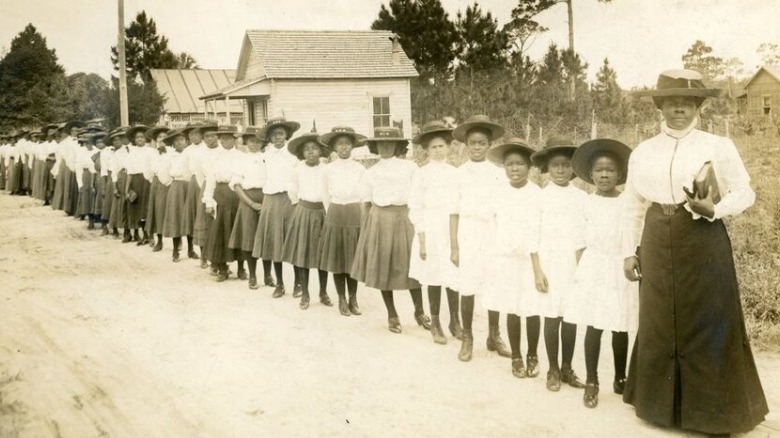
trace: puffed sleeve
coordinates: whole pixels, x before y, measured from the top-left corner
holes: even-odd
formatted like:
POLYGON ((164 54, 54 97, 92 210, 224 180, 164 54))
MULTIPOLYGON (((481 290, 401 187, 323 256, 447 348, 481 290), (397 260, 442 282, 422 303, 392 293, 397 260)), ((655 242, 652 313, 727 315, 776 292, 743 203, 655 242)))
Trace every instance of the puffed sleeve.
POLYGON ((755 203, 755 193, 750 186, 750 177, 739 154, 733 141, 727 138, 720 138, 721 142, 718 160, 713 165, 722 194, 720 202, 715 205, 714 216, 711 220, 715 220, 730 216, 739 215, 755 203))
POLYGON ((422 167, 415 170, 413 176, 408 199, 409 213, 409 217, 415 229, 415 234, 424 233, 425 229, 424 225, 425 221, 425 193, 426 189, 425 184, 425 168, 422 167))
POLYGON ((623 233, 622 242, 622 253, 624 258, 634 256, 639 245, 644 221, 644 217, 649 206, 650 202, 637 192, 634 175, 636 175, 635 169, 637 165, 636 158, 636 153, 634 153, 629 160, 627 179, 623 193, 621 196, 623 205, 621 217, 623 233))

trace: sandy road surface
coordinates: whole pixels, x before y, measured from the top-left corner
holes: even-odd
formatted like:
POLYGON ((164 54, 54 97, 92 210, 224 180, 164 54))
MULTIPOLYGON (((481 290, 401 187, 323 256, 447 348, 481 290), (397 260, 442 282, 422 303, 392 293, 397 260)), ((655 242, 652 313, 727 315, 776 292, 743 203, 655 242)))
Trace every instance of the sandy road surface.
MULTIPOLYGON (((612 378, 610 342, 605 338, 601 362, 602 390, 600 406, 594 411, 582 407, 581 392, 567 387, 557 394, 547 392, 542 378, 519 380, 511 376, 509 361, 484 351, 486 321, 482 311, 475 322, 477 343, 474 360, 466 365, 457 361, 458 342, 439 347, 431 342, 429 333, 413 325, 412 306, 407 294, 398 292, 397 302, 404 326, 403 335, 389 334, 380 295, 375 290, 361 291, 364 316, 345 318, 317 303, 303 313, 291 297, 273 300, 269 288, 250 292, 243 281, 233 280, 219 285, 193 261, 171 264, 169 247, 160 254, 87 231, 84 224, 29 199, 1 194, 0 199, 0 437, 157 437, 354 436, 687 436, 658 429, 634 417, 633 410, 608 390, 612 378)), ((780 356, 758 353, 756 358, 771 410, 780 407, 780 356)), ((780 435, 780 418, 773 411, 765 423, 748 435, 758 437, 780 435)), ((575 368, 584 376, 580 341, 575 368)))

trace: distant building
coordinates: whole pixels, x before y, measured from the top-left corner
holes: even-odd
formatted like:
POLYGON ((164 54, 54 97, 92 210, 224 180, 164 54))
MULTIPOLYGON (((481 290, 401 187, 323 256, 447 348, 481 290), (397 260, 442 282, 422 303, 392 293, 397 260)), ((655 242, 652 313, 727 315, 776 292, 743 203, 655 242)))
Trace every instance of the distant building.
POLYGON ((228 86, 235 82, 236 70, 204 69, 183 70, 179 69, 152 69, 151 74, 157 85, 159 91, 166 100, 159 123, 173 128, 183 126, 190 122, 203 121, 207 113, 209 118, 219 118, 222 123, 239 124, 243 119, 243 107, 239 101, 227 102, 206 102, 200 98, 205 95, 228 86), (226 119, 229 112, 230 120, 226 119))
POLYGON ((235 82, 202 97, 206 102, 223 101, 216 105, 223 108, 225 103, 241 102, 243 109, 243 125, 262 126, 267 119, 283 115, 288 119, 300 122, 303 132, 309 131, 314 120, 319 132, 328 132, 334 125, 347 124, 363 134, 371 136, 375 127, 401 125, 407 138, 411 136, 411 112, 410 79, 419 76, 412 62, 406 55, 394 34, 387 31, 300 31, 248 30, 245 35, 238 62, 235 82))
POLYGON ((776 117, 780 112, 780 66, 763 66, 757 71, 745 85, 745 94, 737 98, 744 101, 744 109, 745 115, 753 117, 763 117, 761 116, 776 117))

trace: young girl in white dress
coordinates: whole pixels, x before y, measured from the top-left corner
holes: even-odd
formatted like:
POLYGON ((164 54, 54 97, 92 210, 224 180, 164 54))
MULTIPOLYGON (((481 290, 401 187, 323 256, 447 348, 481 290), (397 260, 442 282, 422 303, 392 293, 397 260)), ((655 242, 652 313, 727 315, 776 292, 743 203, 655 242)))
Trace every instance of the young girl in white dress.
POLYGON ((412 244, 410 267, 410 276, 428 287, 428 295, 431 314, 431 333, 436 344, 447 344, 447 339, 443 332, 439 318, 442 286, 446 288, 450 314, 449 330, 454 337, 462 340, 462 332, 459 315, 459 297, 455 279, 457 271, 450 259, 449 227, 450 217, 457 209, 457 191, 453 184, 456 176, 456 168, 446 161, 452 136, 452 130, 439 120, 425 124, 421 132, 413 141, 421 146, 427 152, 429 163, 416 170, 412 183, 409 199, 409 213, 410 219, 415 228, 415 237, 412 244))
POLYGON ((628 161, 631 151, 629 147, 619 141, 607 139, 595 139, 582 144, 573 156, 573 168, 581 179, 596 186, 596 192, 589 196, 584 208, 585 224, 585 250, 581 258, 572 282, 571 292, 564 304, 564 314, 568 322, 587 325, 585 340, 585 356, 587 375, 583 402, 586 407, 595 408, 598 403, 599 382, 597 370, 600 352, 602 331, 607 330, 612 331, 612 345, 615 369, 613 388, 615 393, 622 394, 625 385, 628 348, 628 331, 636 331, 638 316, 638 285, 626 279, 623 270, 621 211, 623 205, 620 191, 615 187, 626 182, 628 161))
POLYGON ((533 257, 535 281, 538 292, 528 306, 544 318, 544 339, 550 367, 547 376, 547 388, 551 391, 559 391, 562 382, 576 388, 584 388, 571 366, 576 339, 576 325, 566 322, 562 304, 570 289, 570 285, 579 257, 584 246, 583 236, 584 220, 582 213, 587 194, 569 183, 574 177, 571 158, 576 148, 569 139, 548 139, 544 148, 533 155, 532 160, 542 173, 549 173, 550 181, 542 190, 542 200, 539 233, 540 237, 539 252, 533 257), (559 335, 561 344, 562 360, 559 366, 559 335))
MULTIPOLYGON (((503 144, 493 147, 488 153, 488 159, 504 168, 507 180, 497 190, 491 200, 495 226, 494 254, 491 258, 491 272, 496 293, 491 296, 491 308, 507 313, 507 330, 512 359, 511 368, 513 375, 518 378, 524 378, 528 376, 521 353, 521 317, 530 315, 526 301, 536 293, 531 255, 538 251, 538 228, 541 198, 541 189, 534 183, 529 181, 528 177, 531 166, 531 156, 535 151, 520 138, 509 138, 503 144)), ((536 337, 538 343, 538 323, 533 333, 533 327, 529 331, 529 341, 536 337)), ((533 376, 536 365, 531 363, 533 376)), ((536 359, 529 354, 529 362, 536 359)), ((533 355, 537 351, 534 345, 533 355)))

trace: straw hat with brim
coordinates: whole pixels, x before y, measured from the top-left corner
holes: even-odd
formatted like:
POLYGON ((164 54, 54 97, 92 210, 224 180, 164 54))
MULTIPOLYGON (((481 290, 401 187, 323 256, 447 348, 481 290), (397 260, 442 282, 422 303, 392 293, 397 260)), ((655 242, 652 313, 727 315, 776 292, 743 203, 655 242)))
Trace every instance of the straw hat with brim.
POLYGON ((217 131, 219 129, 219 125, 215 123, 207 123, 202 125, 198 128, 201 134, 201 135, 205 135, 206 133, 213 132, 217 131))
POLYGON ((168 127, 159 125, 151 128, 147 130, 145 134, 147 138, 147 139, 151 141, 156 140, 157 136, 162 132, 166 132, 170 130, 168 127))
POLYGON ((321 156, 325 156, 329 155, 329 149, 327 145, 320 141, 320 135, 316 132, 310 132, 301 135, 289 141, 287 147, 289 152, 302 160, 304 159, 303 154, 303 146, 309 142, 315 142, 321 149, 321 156))
POLYGON ((77 140, 79 144, 83 144, 92 143, 92 138, 91 134, 82 134, 77 137, 77 140))
POLYGON ((201 123, 195 122, 197 123, 189 123, 184 127, 182 132, 186 137, 190 131, 194 130, 198 130, 204 125, 201 123))
POLYGON ((264 133, 263 137, 268 138, 270 133, 275 128, 279 127, 283 127, 287 133, 287 138, 290 139, 295 132, 300 128, 300 123, 293 121, 288 121, 283 117, 281 118, 276 118, 268 120, 263 128, 264 133))
POLYGON ((126 134, 129 140, 130 139, 133 143, 135 137, 138 132, 140 132, 147 133, 145 132, 149 130, 149 127, 144 125, 135 125, 126 130, 126 134))
POLYGON ((621 142, 613 139, 602 138, 588 141, 579 146, 572 157, 572 165, 575 172, 579 178, 591 184, 595 184, 590 176, 594 158, 602 154, 613 157, 618 161, 619 170, 622 175, 617 184, 624 184, 626 181, 628 166, 628 161, 632 151, 628 146, 621 142))
POLYGON ((453 135, 453 129, 449 127, 442 121, 437 120, 426 123, 419 134, 412 139, 413 143, 421 145, 423 148, 427 148, 430 140, 436 137, 442 137, 449 143, 451 142, 453 135))
POLYGON ((127 136, 126 135, 126 131, 127 130, 118 128, 108 133, 107 137, 107 141, 112 142, 115 137, 127 136))
POLYGON ((70 128, 76 127, 81 128, 85 126, 84 122, 73 120, 75 121, 69 121, 63 124, 61 128, 67 132, 68 132, 72 129, 70 128))
POLYGON ((239 134, 237 126, 233 125, 218 125, 215 133, 219 136, 224 136, 226 135, 234 138, 239 134))
POLYGON ((680 96, 698 98, 700 104, 705 98, 716 97, 720 96, 720 89, 706 88, 703 82, 702 75, 697 71, 685 69, 667 70, 659 74, 655 90, 643 90, 632 93, 638 97, 652 97, 656 106, 660 108, 665 97, 680 96))
POLYGON ((48 133, 49 130, 53 129, 57 129, 59 128, 59 124, 55 123, 49 123, 51 124, 44 125, 41 129, 42 132, 44 133, 48 133))
POLYGON ((91 141, 93 145, 97 143, 98 140, 106 138, 108 134, 105 132, 96 132, 91 135, 91 141))
POLYGON ((375 128, 374 137, 365 139, 363 143, 367 145, 370 152, 377 155, 377 142, 392 142, 396 144, 396 149, 408 147, 409 139, 403 137, 402 131, 398 128, 394 127, 378 127, 380 128, 375 128))
POLYGON ((567 155, 570 157, 573 155, 577 148, 571 140, 563 138, 549 138, 547 141, 543 149, 534 153, 531 158, 534 165, 540 168, 542 173, 547 173, 547 162, 550 156, 557 154, 567 155))
POLYGON ((261 144, 267 141, 262 135, 263 131, 261 127, 250 126, 245 128, 241 135, 242 140, 246 143, 249 138, 254 138, 258 140, 261 144))
POLYGON ((487 153, 487 158, 491 161, 499 165, 503 166, 505 155, 511 152, 518 152, 525 156, 530 161, 532 156, 536 151, 523 140, 516 137, 511 137, 499 145, 491 147, 487 153))
POLYGON ((166 136, 162 141, 168 146, 173 146, 175 139, 179 136, 184 136, 186 139, 187 128, 178 128, 171 130, 167 131, 166 136))
POLYGON ((320 137, 320 141, 328 146, 332 146, 333 141, 337 138, 341 136, 345 136, 351 138, 354 146, 356 146, 367 138, 363 135, 356 133, 354 129, 350 127, 346 126, 334 126, 330 132, 324 134, 320 137))
POLYGON ((490 134, 490 140, 493 141, 501 137, 505 132, 502 126, 494 122, 487 115, 476 115, 469 118, 453 130, 453 137, 461 142, 466 142, 467 133, 475 128, 487 130, 490 134))

